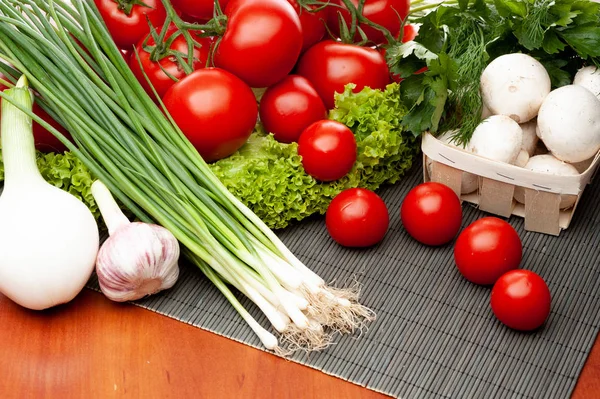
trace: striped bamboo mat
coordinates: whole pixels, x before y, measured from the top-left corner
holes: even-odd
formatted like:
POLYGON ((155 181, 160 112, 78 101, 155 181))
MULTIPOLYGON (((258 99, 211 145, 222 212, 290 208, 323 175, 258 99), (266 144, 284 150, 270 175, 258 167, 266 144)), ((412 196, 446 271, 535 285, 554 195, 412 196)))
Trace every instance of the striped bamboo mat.
MULTIPOLYGON (((510 220, 521 236, 524 246, 523 266, 540 274, 547 282, 553 295, 552 312, 544 328, 534 333, 518 333, 502 326, 494 317, 489 306, 490 289, 470 284, 460 276, 453 262, 452 246, 429 248, 416 243, 403 231, 399 218, 399 207, 408 190, 420 182, 422 177, 420 168, 416 166, 402 182, 380 191, 392 215, 390 229, 384 241, 377 247, 365 250, 344 249, 331 241, 321 218, 314 218, 280 232, 281 238, 299 258, 327 280, 340 285, 350 284, 356 279, 363 284, 362 302, 376 311, 378 318, 363 336, 338 338, 337 344, 320 353, 298 354, 293 360, 380 392, 402 398, 567 398, 571 392, 597 335, 600 322, 600 183, 590 186, 584 196, 571 227, 558 238, 524 231, 522 219, 514 218, 510 220)), ((219 292, 193 267, 183 266, 181 278, 174 289, 137 303, 143 307, 258 348, 261 344, 219 292)), ((464 226, 483 216, 481 212, 465 204, 464 226)), ((266 319, 259 317, 264 326, 268 325, 266 319)), ((252 309, 248 300, 241 301, 252 309)))

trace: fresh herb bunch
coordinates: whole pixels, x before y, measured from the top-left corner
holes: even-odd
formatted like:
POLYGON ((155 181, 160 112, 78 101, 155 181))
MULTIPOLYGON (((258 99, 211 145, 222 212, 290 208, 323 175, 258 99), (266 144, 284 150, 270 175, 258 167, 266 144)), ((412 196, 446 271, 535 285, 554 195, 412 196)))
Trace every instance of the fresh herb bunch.
POLYGON ((461 0, 457 2, 445 2, 426 15, 416 18, 413 22, 420 24, 419 34, 414 42, 393 45, 386 52, 391 71, 405 79, 402 83, 402 97, 409 111, 402 121, 406 129, 418 135, 425 131, 438 132, 458 129, 456 141, 462 144, 467 143, 481 118, 482 104, 479 88, 479 81, 482 71, 490 61, 503 54, 518 52, 528 53, 540 61, 548 70, 554 88, 570 84, 577 69, 586 64, 600 65, 600 4, 585 0, 461 0), (414 74, 424 67, 429 68, 425 73, 414 74))

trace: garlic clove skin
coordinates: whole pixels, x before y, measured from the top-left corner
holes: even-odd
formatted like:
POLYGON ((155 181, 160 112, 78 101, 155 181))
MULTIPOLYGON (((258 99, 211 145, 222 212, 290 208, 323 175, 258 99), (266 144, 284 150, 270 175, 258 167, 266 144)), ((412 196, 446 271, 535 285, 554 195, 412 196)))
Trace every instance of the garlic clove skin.
POLYGON ((122 302, 136 300, 172 287, 178 279, 179 273, 178 261, 180 253, 179 243, 172 233, 161 226, 147 223, 133 222, 118 228, 105 242, 100 249, 96 262, 96 270, 100 287, 104 295, 113 301, 122 302))

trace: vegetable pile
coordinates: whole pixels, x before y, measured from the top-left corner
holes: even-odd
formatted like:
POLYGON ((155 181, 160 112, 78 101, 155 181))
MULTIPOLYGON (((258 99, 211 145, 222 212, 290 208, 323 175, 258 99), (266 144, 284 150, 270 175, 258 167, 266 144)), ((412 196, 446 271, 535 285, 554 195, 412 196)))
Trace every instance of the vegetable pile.
MULTIPOLYGON (((357 159, 352 170, 341 179, 331 182, 320 182, 305 173, 297 149, 297 143, 279 143, 271 134, 267 134, 260 123, 244 145, 231 156, 210 164, 210 168, 229 190, 255 213, 271 228, 284 228, 292 221, 299 221, 315 213, 324 214, 331 200, 345 189, 359 187, 375 190, 383 185, 396 183, 412 166, 418 150, 418 140, 411 134, 404 131, 399 124, 406 109, 400 100, 398 84, 392 83, 383 91, 364 88, 360 93, 352 93, 352 84, 336 97, 336 108, 330 112, 329 118, 344 124, 354 132, 357 145, 357 159)), ((62 153, 38 153, 38 165, 44 178, 53 184, 77 196, 90 206, 95 215, 99 215, 91 192, 92 174, 70 151, 62 153)), ((3 166, 0 162, 0 180, 3 180, 3 166)))
MULTIPOLYGON (((562 105, 543 105, 584 66, 600 64, 600 6, 584 0, 476 0, 420 5, 410 16, 408 0, 342 0, 329 2, 298 0, 154 0, 84 1, 0 0, 0 65, 3 105, 8 111, 2 118, 3 158, 6 170, 0 226, 7 226, 12 208, 24 209, 14 194, 19 181, 19 159, 44 187, 63 188, 80 209, 85 202, 87 215, 102 215, 111 236, 99 249, 97 240, 90 240, 102 292, 115 301, 133 300, 172 287, 179 275, 178 260, 180 253, 200 269, 230 302, 266 347, 282 354, 297 350, 319 350, 330 344, 336 333, 355 333, 375 317, 372 311, 359 303, 356 290, 334 288, 299 261, 271 231, 316 213, 324 214, 329 235, 342 246, 361 247, 376 245, 386 235, 390 217, 384 202, 371 190, 397 181, 412 164, 418 149, 418 137, 424 130, 447 133, 441 138, 451 145, 469 145, 473 153, 494 152, 496 161, 525 164, 535 146, 535 125, 524 125, 539 113, 538 132, 556 158, 578 162, 571 154, 600 147, 600 137, 581 137, 579 148, 558 149, 555 131, 543 123, 543 115, 562 105), (514 96, 501 97, 493 75, 506 72, 544 75, 516 97, 534 104, 520 107, 514 96), (231 287, 252 300, 271 323, 267 330, 241 304, 231 287), (502 63, 508 57, 525 59, 525 67, 516 72, 502 63), (493 141, 488 130, 497 124, 505 128, 493 141), (125 208, 140 221, 131 223, 119 208, 125 208), (493 116, 480 125, 485 104, 493 116), (59 151, 35 156, 34 143, 40 151, 59 151)), ((408 197, 400 215, 409 233, 426 244, 439 245, 451 240, 461 227, 461 204, 447 187, 430 185, 408 197), (429 196, 431 209, 420 209, 420 195, 429 196)), ((17 284, 9 265, 22 262, 24 272, 36 271, 35 259, 17 259, 16 255, 0 264, 9 277, 0 289, 11 296, 15 285, 31 291, 44 282, 34 272, 17 284)), ((579 75, 575 89, 589 94, 599 86, 590 72, 579 75)), ((78 265, 82 277, 91 273, 89 259, 82 256, 78 265)), ((24 235, 16 234, 14 249, 24 245, 24 235)), ((475 186, 473 176, 464 175, 464 186, 475 186)), ((597 105, 581 106, 595 116, 597 105)), ((40 309, 57 301, 29 306, 40 309)))
MULTIPOLYGON (((11 130, 19 130, 29 143, 26 162, 38 177, 44 163, 68 163, 73 155, 80 163, 63 177, 62 186, 80 187, 72 191, 91 205, 90 191, 111 234, 98 251, 97 226, 93 257, 102 290, 113 301, 133 300, 173 286, 178 276, 177 259, 180 253, 199 268, 231 303, 267 348, 283 354, 294 350, 318 350, 330 344, 335 333, 354 333, 375 317, 373 312, 359 303, 356 290, 333 288, 297 260, 257 214, 248 209, 234 194, 251 186, 265 191, 259 197, 239 193, 239 196, 252 205, 269 203, 262 216, 271 226, 285 226, 290 220, 325 212, 332 197, 349 187, 365 185, 373 188, 387 182, 395 182, 410 165, 418 146, 414 137, 404 133, 399 122, 406 109, 399 99, 399 86, 391 80, 383 55, 373 48, 353 44, 323 42, 302 49, 304 41, 300 13, 321 10, 309 5, 296 8, 285 0, 251 1, 233 0, 222 10, 217 2, 213 19, 204 23, 186 23, 168 1, 142 5, 133 1, 115 13, 113 2, 0 1, 0 81, 8 90, 0 93, 24 122, 20 130, 10 125, 10 118, 1 135, 10 138, 11 130), (272 86, 266 91, 262 119, 291 121, 300 111, 285 98, 301 96, 312 100, 315 112, 296 119, 296 133, 291 139, 274 123, 267 134, 259 123, 257 100, 251 88, 272 86), (310 76, 321 76, 320 70, 306 67, 303 56, 315 57, 339 64, 340 60, 352 60, 356 67, 348 76, 332 76, 330 80, 311 80, 310 76), (25 127, 32 119, 69 150, 65 155, 39 156, 36 166, 32 143, 44 140, 25 127), (250 298, 271 322, 270 331, 261 326, 237 299, 230 286, 250 298), (293 199, 281 187, 267 188, 260 181, 276 181, 284 176, 301 200, 293 199), (27 94, 30 81, 37 110, 9 93, 27 94), (113 196, 141 222, 130 223, 113 200, 113 196), (293 209, 281 219, 281 207, 302 203, 305 195, 310 206, 293 209), (297 75, 289 86, 282 83, 280 91, 274 85, 284 81, 298 62, 297 75), (254 41, 239 41, 249 34, 242 26, 252 26, 254 41), (123 27, 136 19, 146 19, 142 25, 123 27), (365 72, 364 66, 377 65, 379 69, 365 72), (210 60, 216 67, 208 67, 201 60, 210 60), (326 43, 323 54, 314 49, 326 43), (231 193, 222 182, 231 181, 231 193), (85 171, 85 178, 76 178, 76 174, 85 171), (266 29, 265 23, 282 29, 266 29), (196 52, 209 46, 209 53, 196 52)), ((3 156, 6 161, 5 194, 1 197, 9 208, 18 207, 18 201, 9 202, 20 177, 9 167, 12 159, 25 158, 16 145, 3 145, 3 156)), ((1 291, 10 293, 17 286, 27 291, 45 283, 32 273, 27 259, 6 259, 5 269, 12 263, 23 264, 22 273, 31 273, 24 284, 11 283, 1 291)), ((349 32, 346 25, 339 35, 364 33, 353 18, 349 32)), ((362 10, 363 3, 343 2, 354 15, 362 10)), ((84 278, 92 272, 83 258, 79 267, 84 278)), ((387 222, 379 233, 380 240, 387 229, 387 222)), ((29 307, 39 309, 59 302, 29 307)), ((384 27, 384 37, 394 39, 384 27)))

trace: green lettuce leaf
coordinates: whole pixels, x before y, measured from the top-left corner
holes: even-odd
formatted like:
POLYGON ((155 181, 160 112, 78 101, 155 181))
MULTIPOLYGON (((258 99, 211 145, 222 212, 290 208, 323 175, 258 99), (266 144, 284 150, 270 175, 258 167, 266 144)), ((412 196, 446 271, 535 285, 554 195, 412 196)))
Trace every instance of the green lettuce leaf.
POLYGON ((397 182, 411 166, 418 151, 417 139, 411 134, 402 130, 400 122, 407 110, 400 100, 400 92, 398 84, 390 84, 384 92, 367 88, 358 93, 352 93, 353 85, 348 85, 344 93, 336 95, 336 108, 330 112, 330 118, 345 124, 355 133, 358 150, 357 161, 352 171, 342 179, 327 183, 319 182, 305 173, 295 143, 285 144, 277 142, 271 135, 261 131, 259 127, 244 146, 236 154, 210 165, 213 171, 233 194, 239 198, 248 206, 271 228, 284 228, 291 222, 301 220, 313 214, 324 214, 332 198, 347 188, 362 187, 374 190, 384 184, 397 182))

